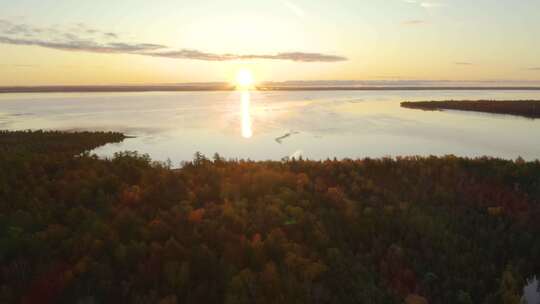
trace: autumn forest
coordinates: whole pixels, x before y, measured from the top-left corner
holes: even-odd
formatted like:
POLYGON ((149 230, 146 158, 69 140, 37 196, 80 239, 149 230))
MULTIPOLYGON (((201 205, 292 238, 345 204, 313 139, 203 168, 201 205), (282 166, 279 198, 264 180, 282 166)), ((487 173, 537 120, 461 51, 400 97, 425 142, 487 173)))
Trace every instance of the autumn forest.
POLYGON ((35 131, 15 132, 1 131, 0 136, 0 303, 370 303, 519 303, 525 280, 540 272, 540 162, 512 161, 488 158, 467 159, 452 156, 312 161, 297 159, 262 162, 224 159, 217 154, 210 158, 198 153, 178 170, 166 163, 153 162, 148 156, 130 152, 117 153, 113 159, 100 159, 87 151, 106 143, 120 141, 125 137, 118 133, 91 132, 71 133, 35 131))

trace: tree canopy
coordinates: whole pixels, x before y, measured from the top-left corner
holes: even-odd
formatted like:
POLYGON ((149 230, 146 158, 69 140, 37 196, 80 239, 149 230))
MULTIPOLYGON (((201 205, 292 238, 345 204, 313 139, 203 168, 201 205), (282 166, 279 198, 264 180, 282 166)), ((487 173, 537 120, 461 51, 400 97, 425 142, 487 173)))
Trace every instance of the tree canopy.
POLYGON ((226 160, 217 155, 210 159, 200 153, 177 170, 135 152, 117 153, 113 159, 102 159, 85 152, 105 143, 123 140, 119 133, 0 132, 0 303, 421 303, 511 303, 518 297, 525 277, 540 273, 540 207, 540 163, 486 158, 468 159, 451 156, 312 161, 296 160, 256 162, 241 160, 226 160))

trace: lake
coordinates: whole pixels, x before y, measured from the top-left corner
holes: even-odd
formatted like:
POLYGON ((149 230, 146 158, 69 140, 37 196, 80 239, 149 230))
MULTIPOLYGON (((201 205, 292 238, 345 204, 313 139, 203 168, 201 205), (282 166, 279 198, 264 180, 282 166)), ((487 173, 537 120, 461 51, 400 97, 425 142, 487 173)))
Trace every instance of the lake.
POLYGON ((227 158, 248 158, 254 160, 279 160, 284 157, 301 156, 311 159, 376 157, 406 155, 454 155, 472 157, 485 155, 509 159, 514 159, 520 156, 528 160, 540 159, 540 121, 513 116, 456 111, 444 111, 432 112, 401 108, 400 102, 409 101, 460 99, 540 99, 540 91, 259 91, 249 92, 230 91, 226 92, 187 92, 0 94, 0 129, 109 130, 122 132, 135 137, 118 144, 110 144, 94 150, 99 156, 110 156, 118 151, 133 150, 148 154, 155 160, 171 160, 176 167, 181 161, 192 159, 195 152, 199 151, 209 156, 216 152, 227 158))

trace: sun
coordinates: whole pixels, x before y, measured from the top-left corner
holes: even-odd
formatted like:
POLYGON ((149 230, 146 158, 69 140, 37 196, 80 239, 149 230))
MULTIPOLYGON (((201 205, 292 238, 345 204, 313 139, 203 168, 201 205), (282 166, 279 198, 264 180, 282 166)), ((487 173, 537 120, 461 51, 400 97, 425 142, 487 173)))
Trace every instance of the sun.
POLYGON ((255 82, 251 71, 247 69, 242 69, 240 70, 239 70, 236 77, 237 85, 240 87, 244 88, 248 88, 254 85, 255 82))

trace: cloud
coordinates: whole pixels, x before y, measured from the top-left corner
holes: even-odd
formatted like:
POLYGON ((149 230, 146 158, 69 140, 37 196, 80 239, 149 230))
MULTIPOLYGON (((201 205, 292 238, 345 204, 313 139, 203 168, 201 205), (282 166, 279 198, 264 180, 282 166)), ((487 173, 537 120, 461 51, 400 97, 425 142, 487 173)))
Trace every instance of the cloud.
POLYGON ((103 33, 103 36, 107 38, 117 39, 119 38, 118 34, 111 32, 105 32, 107 33, 103 33))
POLYGON ((38 67, 38 65, 30 64, 0 64, 0 67, 20 68, 33 68, 38 67))
POLYGON ((441 7, 445 5, 441 2, 435 1, 430 1, 412 0, 403 0, 404 2, 412 4, 415 4, 421 7, 428 9, 440 7, 441 7))
POLYGON ((75 39, 62 42, 49 41, 36 39, 12 38, 4 36, 0 36, 0 43, 6 44, 17 45, 37 46, 54 49, 68 51, 82 51, 100 53, 136 53, 138 52, 155 50, 164 48, 166 46, 154 44, 138 43, 133 44, 127 43, 110 43, 100 44, 93 41, 83 40, 77 40, 75 39))
POLYGON ((0 19, 0 34, 3 35, 14 36, 19 38, 24 37, 28 38, 33 37, 40 37, 47 36, 51 40, 57 40, 63 37, 67 37, 69 39, 74 39, 79 36, 89 38, 105 37, 118 39, 119 35, 116 33, 103 31, 86 25, 83 23, 78 23, 64 29, 57 28, 59 26, 49 27, 38 27, 23 23, 18 23, 5 19, 0 19))
POLYGON ((469 66, 474 65, 473 63, 469 62, 454 62, 455 65, 469 66))
POLYGON ((281 2, 295 14, 299 17, 305 17, 306 14, 305 11, 295 4, 287 0, 282 0, 281 2))
POLYGON ((402 22, 403 25, 422 25, 428 23, 424 20, 407 20, 402 22))
MULTIPOLYGON (((331 55, 316 53, 291 52, 290 52, 286 53, 280 53, 276 55, 272 56, 265 56, 269 59, 289 60, 293 61, 314 62, 333 62, 346 61, 347 59, 346 57, 340 56, 331 55)), ((264 56, 259 56, 263 59, 264 59, 264 56)))
POLYGON ((212 61, 253 60, 282 60, 298 62, 333 62, 346 61, 347 57, 311 52, 285 52, 274 54, 233 54, 229 53, 223 54, 206 52, 192 49, 172 49, 165 45, 149 43, 123 42, 119 40, 120 36, 116 33, 97 30, 82 24, 78 24, 69 31, 56 29, 38 28, 23 24, 16 24, 0 19, 0 44, 35 46, 66 51, 74 51, 98 53, 129 54, 176 59, 182 59, 212 61))
POLYGON ((527 68, 527 70, 532 71, 540 71, 540 67, 531 67, 527 68))
POLYGON ((440 7, 444 5, 442 3, 434 2, 421 2, 420 5, 422 7, 427 8, 431 8, 440 7))
POLYGON ((142 53, 141 55, 179 59, 187 59, 211 61, 221 61, 244 60, 286 60, 298 62, 331 62, 346 61, 347 58, 340 56, 331 55, 316 53, 294 52, 290 52, 274 54, 222 54, 208 53, 195 50, 183 49, 185 50, 180 50, 161 52, 142 53))

